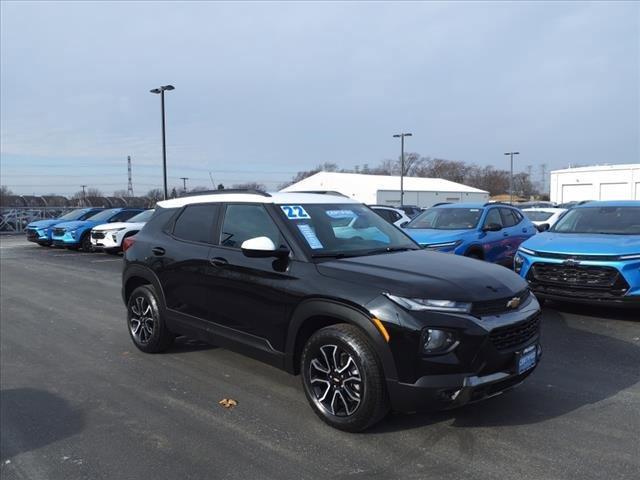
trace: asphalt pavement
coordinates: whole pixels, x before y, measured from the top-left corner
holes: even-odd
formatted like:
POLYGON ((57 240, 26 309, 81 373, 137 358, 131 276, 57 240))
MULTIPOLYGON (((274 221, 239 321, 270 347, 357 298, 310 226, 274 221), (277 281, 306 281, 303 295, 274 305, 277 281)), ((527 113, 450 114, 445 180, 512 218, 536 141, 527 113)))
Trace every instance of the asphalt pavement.
POLYGON ((128 337, 120 291, 121 258, 40 247, 19 237, 1 237, 0 242, 0 476, 4 479, 306 479, 582 479, 640 479, 640 313, 552 304, 543 310, 543 362, 524 385, 504 395, 453 411, 429 414, 393 415, 371 430, 358 434, 342 433, 323 424, 308 407, 299 378, 222 348, 180 338, 169 353, 150 355, 137 351, 128 337), (226 410, 217 403, 224 398, 236 399, 238 406, 226 410))

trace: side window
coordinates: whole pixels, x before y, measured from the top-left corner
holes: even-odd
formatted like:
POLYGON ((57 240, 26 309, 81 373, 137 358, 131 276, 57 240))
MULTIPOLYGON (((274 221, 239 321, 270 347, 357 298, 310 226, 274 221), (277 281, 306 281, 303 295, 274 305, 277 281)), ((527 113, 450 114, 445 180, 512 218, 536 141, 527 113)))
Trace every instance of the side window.
POLYGON ((181 239, 190 241, 206 243, 212 243, 213 237, 213 230, 219 214, 219 205, 205 204, 194 204, 186 207, 176 220, 173 230, 173 235, 181 239))
POLYGON ((115 215, 110 221, 111 222, 125 222, 132 217, 141 212, 139 211, 132 211, 126 210, 128 211, 122 211, 115 215))
POLYGON ((513 210, 506 208, 500 208, 500 212, 502 217, 504 227, 510 227, 515 225, 519 222, 515 216, 513 210))
POLYGON ((401 216, 398 212, 392 211, 390 211, 391 217, 391 223, 398 221, 401 217, 401 216))
POLYGON ((485 220, 484 224, 485 226, 494 223, 502 226, 503 224, 499 211, 497 208, 494 208, 490 209, 485 220))
POLYGON ((388 210, 382 209, 375 209, 374 211, 381 217, 385 220, 389 222, 392 222, 392 214, 393 212, 388 210))
POLYGON ((243 242, 252 238, 264 236, 270 238, 277 247, 286 243, 277 227, 263 206, 259 205, 241 204, 231 204, 226 207, 225 216, 220 236, 220 244, 227 247, 240 248, 243 242))

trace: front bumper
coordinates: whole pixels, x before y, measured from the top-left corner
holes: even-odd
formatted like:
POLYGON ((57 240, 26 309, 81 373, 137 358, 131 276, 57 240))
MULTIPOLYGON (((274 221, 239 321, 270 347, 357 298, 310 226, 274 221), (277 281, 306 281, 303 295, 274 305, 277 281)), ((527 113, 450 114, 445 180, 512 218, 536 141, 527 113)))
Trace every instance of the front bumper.
POLYGON ((48 229, 35 228, 31 227, 27 227, 26 232, 26 237, 28 241, 41 244, 51 244, 51 238, 48 229))
POLYGON ((75 246, 79 245, 79 239, 81 235, 78 233, 74 234, 66 231, 63 235, 52 235, 52 242, 54 246, 58 246, 65 247, 75 246))
POLYGON ((402 413, 411 413, 423 411, 431 411, 451 409, 493 397, 519 385, 537 368, 542 352, 541 344, 533 343, 536 350, 536 361, 533 367, 522 373, 516 371, 517 354, 514 353, 514 364, 512 369, 497 372, 481 376, 473 374, 429 375, 421 377, 413 384, 399 382, 394 380, 387 380, 387 386, 393 410, 402 413))
POLYGON ((530 288, 538 298, 544 299, 601 305, 640 307, 640 260, 618 261, 584 260, 578 262, 578 267, 596 268, 612 272, 616 270, 617 276, 610 285, 597 286, 592 284, 581 284, 568 277, 552 281, 536 277, 535 265, 560 267, 565 265, 564 260, 526 254, 520 251, 516 254, 522 259, 522 264, 518 273, 529 282, 530 288))
POLYGON ((118 234, 121 232, 105 231, 98 231, 96 232, 92 231, 91 236, 91 243, 96 250, 115 250, 121 248, 121 235, 118 234))

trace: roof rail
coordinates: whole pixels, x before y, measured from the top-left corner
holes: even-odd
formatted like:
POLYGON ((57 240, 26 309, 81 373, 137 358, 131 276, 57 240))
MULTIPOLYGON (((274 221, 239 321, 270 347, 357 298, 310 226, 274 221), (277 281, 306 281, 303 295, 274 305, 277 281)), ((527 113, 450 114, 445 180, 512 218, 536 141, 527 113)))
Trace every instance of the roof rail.
POLYGON ((488 201, 490 202, 486 202, 483 206, 496 205, 504 205, 513 207, 514 205, 510 204, 512 203, 501 201, 488 201))
POLYGON ((444 205, 452 204, 454 202, 440 202, 433 204, 431 207, 431 208, 439 206, 444 205))
POLYGON ((267 197, 271 197, 270 194, 261 190, 253 189, 221 189, 217 190, 209 190, 194 192, 184 193, 178 196, 179 198, 203 195, 228 194, 236 194, 240 193, 258 195, 267 197))
POLYGON ((349 198, 348 196, 342 193, 335 191, 316 190, 312 191, 293 191, 283 192, 286 193, 300 193, 315 194, 319 194, 334 195, 349 198))

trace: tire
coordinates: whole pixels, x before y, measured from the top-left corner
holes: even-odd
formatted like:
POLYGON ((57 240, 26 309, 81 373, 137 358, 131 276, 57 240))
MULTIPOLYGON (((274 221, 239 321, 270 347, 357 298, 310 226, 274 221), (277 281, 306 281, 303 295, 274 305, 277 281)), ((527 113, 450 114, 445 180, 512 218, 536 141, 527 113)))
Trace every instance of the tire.
POLYGON ((466 257, 475 259, 479 260, 483 260, 483 259, 478 253, 474 252, 470 252, 465 254, 466 257))
POLYGON ((84 252, 93 252, 94 250, 92 243, 91 244, 90 232, 86 232, 81 238, 79 245, 79 249, 84 252))
POLYGON ((43 242, 38 242, 38 245, 41 247, 49 247, 50 245, 49 243, 43 242))
POLYGON ((315 413, 326 423, 335 428, 350 432, 361 432, 383 419, 389 411, 389 404, 384 374, 378 358, 363 332, 355 326, 347 324, 337 324, 320 329, 309 338, 302 353, 301 363, 302 381, 306 397, 315 413))
POLYGON ((130 296, 127 305, 127 327, 131 338, 135 346, 140 350, 146 353, 157 353, 166 350, 173 342, 175 337, 167 328, 164 320, 161 315, 156 294, 154 288, 150 285, 144 285, 135 289, 130 296))

